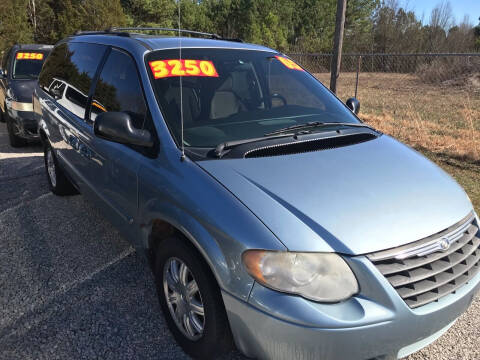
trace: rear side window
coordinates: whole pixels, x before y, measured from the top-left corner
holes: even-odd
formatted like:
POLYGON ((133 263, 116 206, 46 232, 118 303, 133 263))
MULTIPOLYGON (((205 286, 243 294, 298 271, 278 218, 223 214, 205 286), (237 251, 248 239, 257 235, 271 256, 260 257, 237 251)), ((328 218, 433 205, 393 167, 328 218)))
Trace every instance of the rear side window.
POLYGON ((11 71, 12 60, 13 48, 8 55, 6 59, 6 65, 5 69, 7 72, 8 75, 11 71))
POLYGON ((5 53, 3 58, 2 61, 2 68, 6 73, 8 70, 7 66, 8 60, 9 59, 11 52, 12 54, 12 49, 9 50, 9 51, 5 53))
POLYGON ((118 111, 125 112, 129 114, 135 127, 141 129, 143 128, 146 115, 146 106, 141 85, 136 66, 132 58, 127 54, 114 48, 109 55, 97 82, 91 108, 90 120, 95 121, 96 116, 102 112, 118 111))
POLYGON ((74 114, 79 117, 84 118, 89 91, 95 74, 106 49, 105 46, 97 44, 75 43, 58 45, 49 57, 46 62, 40 76, 39 83, 42 88, 56 98, 58 103, 74 114), (64 84, 65 91, 61 92, 52 90, 58 87, 59 82, 64 84))
POLYGON ((47 59, 40 74, 39 79, 39 84, 42 89, 48 92, 53 87, 53 83, 56 82, 56 77, 58 77, 62 71, 62 67, 65 62, 67 50, 67 44, 62 44, 55 48, 47 59))

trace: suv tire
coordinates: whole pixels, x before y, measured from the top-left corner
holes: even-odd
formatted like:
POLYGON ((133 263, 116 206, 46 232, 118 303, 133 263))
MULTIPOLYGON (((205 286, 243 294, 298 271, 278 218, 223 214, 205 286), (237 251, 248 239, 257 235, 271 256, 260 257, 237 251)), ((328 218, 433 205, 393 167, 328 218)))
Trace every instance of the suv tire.
POLYGON ((233 348, 233 342, 227 316, 219 287, 208 266, 203 260, 197 250, 180 237, 171 237, 160 242, 155 251, 155 259, 154 272, 159 300, 168 326, 177 342, 187 354, 194 358, 203 359, 213 359, 224 354, 233 348), (179 321, 179 317, 185 320, 183 322, 179 321))
POLYGON ((49 185, 51 191, 56 195, 62 196, 78 194, 77 190, 66 176, 63 170, 59 165, 52 148, 48 142, 45 142, 44 149, 44 159, 47 178, 49 185))
MULTIPOLYGON (((6 116, 4 112, 3 112, 0 107, 0 123, 4 122, 2 123, 5 123, 6 122, 5 117, 6 116)), ((6 109, 6 105, 4 103, 4 109, 6 109)))
POLYGON ((22 138, 15 134, 15 124, 14 126, 12 119, 8 116, 7 112, 3 113, 3 119, 5 120, 8 134, 9 140, 10 145, 15 148, 20 147, 26 146, 27 144, 27 140, 22 138))

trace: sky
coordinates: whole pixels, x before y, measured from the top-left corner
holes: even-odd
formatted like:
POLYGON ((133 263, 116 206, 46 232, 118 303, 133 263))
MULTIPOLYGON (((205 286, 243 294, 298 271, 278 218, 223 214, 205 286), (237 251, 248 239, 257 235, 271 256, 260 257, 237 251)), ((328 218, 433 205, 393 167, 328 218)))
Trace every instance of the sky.
MULTIPOLYGON (((470 22, 474 25, 478 24, 478 19, 480 16, 480 0, 449 0, 457 24, 463 20, 465 13, 469 16, 470 22)), ((423 14, 423 22, 428 23, 431 11, 436 5, 443 0, 403 0, 403 4, 407 4, 407 9, 414 11, 419 19, 421 19, 423 14)))

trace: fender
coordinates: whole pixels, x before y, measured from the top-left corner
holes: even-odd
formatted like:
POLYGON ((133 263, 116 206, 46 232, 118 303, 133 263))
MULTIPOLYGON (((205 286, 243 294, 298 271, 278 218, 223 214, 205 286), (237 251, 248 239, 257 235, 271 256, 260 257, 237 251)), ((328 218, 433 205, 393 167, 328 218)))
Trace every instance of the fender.
POLYGON ((168 166, 170 161, 179 161, 179 157, 168 159, 165 151, 160 157, 142 165, 138 174, 139 206, 137 220, 141 225, 141 246, 148 248, 152 224, 157 219, 165 221, 182 233, 198 250, 212 270, 221 289, 246 301, 254 282, 243 266, 241 256, 244 251, 251 248, 258 248, 285 251, 285 247, 265 225, 243 204, 222 185, 192 161, 187 159, 178 167, 168 166))
POLYGON ((200 252, 212 271, 221 288, 225 288, 229 281, 230 277, 230 272, 227 265, 227 261, 221 248, 216 240, 199 221, 184 210, 172 205, 171 203, 164 202, 162 203, 152 204, 154 209, 150 209, 146 218, 146 224, 141 227, 142 235, 142 245, 146 248, 150 248, 151 244, 149 240, 154 221, 159 220, 164 221, 172 226, 184 235, 195 247, 200 252))

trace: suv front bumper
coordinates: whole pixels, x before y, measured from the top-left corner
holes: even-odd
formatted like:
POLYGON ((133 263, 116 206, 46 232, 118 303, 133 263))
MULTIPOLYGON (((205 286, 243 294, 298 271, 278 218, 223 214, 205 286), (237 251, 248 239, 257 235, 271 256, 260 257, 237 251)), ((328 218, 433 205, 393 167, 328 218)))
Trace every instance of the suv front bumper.
POLYGON ((39 140, 38 129, 38 124, 35 118, 35 113, 30 111, 18 111, 8 108, 8 115, 13 124, 19 131, 17 135, 22 138, 30 140, 39 140))
POLYGON ((256 283, 253 287, 248 304, 223 292, 226 308, 237 347, 247 356, 265 359, 397 359, 419 350, 440 337, 469 306, 480 287, 480 273, 455 293, 446 296, 433 303, 411 310, 369 260, 364 257, 350 258, 349 263, 357 275, 361 289, 360 294, 344 302, 335 304, 320 304, 295 296, 280 293, 266 288, 256 283))

